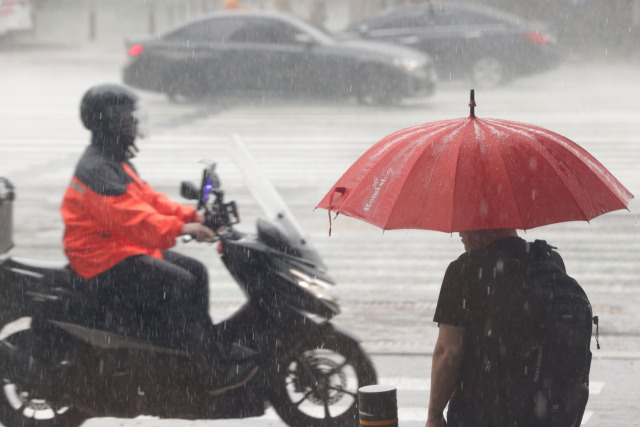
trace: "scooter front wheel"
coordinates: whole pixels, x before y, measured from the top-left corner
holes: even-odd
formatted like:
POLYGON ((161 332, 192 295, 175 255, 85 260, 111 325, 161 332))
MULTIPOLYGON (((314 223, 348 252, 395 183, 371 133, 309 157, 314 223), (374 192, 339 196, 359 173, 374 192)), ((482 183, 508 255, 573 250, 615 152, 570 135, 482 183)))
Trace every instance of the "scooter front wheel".
POLYGON ((0 365, 3 368, 0 377, 0 423, 7 427, 78 427, 88 418, 83 414, 69 406, 56 404, 38 396, 38 392, 25 385, 23 367, 28 365, 30 356, 29 348, 31 340, 31 331, 27 329, 11 335, 1 342, 2 349, 0 365))
POLYGON ((359 426, 359 417, 357 408, 358 398, 358 389, 363 386, 377 383, 376 372, 370 360, 355 340, 336 331, 327 335, 309 339, 297 348, 295 352, 280 360, 276 372, 270 376, 269 397, 272 404, 277 413, 288 425, 298 427, 359 426))

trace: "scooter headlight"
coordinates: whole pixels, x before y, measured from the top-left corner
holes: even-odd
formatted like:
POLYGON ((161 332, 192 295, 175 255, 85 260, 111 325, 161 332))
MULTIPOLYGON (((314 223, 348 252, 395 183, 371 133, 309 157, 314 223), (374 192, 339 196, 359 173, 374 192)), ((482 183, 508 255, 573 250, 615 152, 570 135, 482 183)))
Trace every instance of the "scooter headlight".
POLYGON ((332 301, 336 301, 331 292, 331 284, 316 277, 313 277, 301 271, 292 268, 288 271, 293 277, 298 285, 312 294, 317 298, 332 301))

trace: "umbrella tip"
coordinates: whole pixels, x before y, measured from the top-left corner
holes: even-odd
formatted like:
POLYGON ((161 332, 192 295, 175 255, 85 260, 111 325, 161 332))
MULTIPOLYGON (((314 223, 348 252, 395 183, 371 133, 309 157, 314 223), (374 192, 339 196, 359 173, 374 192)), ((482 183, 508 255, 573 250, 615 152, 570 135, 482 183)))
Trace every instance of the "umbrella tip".
POLYGON ((474 89, 471 89, 470 92, 470 101, 469 105, 470 109, 470 117, 475 117, 475 105, 476 107, 475 98, 475 93, 474 89))

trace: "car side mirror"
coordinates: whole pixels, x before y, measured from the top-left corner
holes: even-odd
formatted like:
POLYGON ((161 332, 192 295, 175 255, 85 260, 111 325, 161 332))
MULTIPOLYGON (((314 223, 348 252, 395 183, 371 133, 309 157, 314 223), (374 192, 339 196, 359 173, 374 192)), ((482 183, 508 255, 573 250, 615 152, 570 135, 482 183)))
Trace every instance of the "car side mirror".
POLYGON ((191 182, 183 181, 181 185, 180 193, 182 197, 188 200, 199 200, 200 196, 200 190, 196 186, 196 185, 191 182))

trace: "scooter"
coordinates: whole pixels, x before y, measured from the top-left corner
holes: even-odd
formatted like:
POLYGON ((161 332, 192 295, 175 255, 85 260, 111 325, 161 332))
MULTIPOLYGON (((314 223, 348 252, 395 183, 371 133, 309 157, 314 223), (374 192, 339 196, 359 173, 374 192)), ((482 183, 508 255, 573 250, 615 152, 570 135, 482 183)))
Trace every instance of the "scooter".
MULTIPOLYGON (((125 418, 147 415, 163 418, 196 419, 244 418, 262 416, 270 404, 285 423, 298 427, 358 426, 359 420, 357 405, 358 388, 378 382, 375 368, 356 338, 332 324, 329 320, 340 311, 331 291, 334 284, 317 252, 303 236, 295 220, 270 184, 262 177, 247 178, 260 187, 252 193, 264 199, 273 216, 272 220, 258 219, 256 234, 243 233, 233 227, 240 221, 235 201, 226 202, 213 163, 204 168, 200 185, 182 182, 181 196, 197 202, 198 208, 204 210, 208 226, 217 234, 220 259, 246 295, 246 302, 232 315, 216 325, 221 342, 238 344, 251 349, 258 372, 246 385, 219 393, 209 393, 188 352, 160 341, 153 329, 113 322, 115 308, 94 307, 83 296, 78 278, 65 263, 55 264, 8 257, 0 261, 0 328, 6 323, 0 343, 0 422, 8 427, 27 426, 78 426, 89 418, 107 416, 125 418)), ((243 171, 257 171, 245 157, 243 171)))

